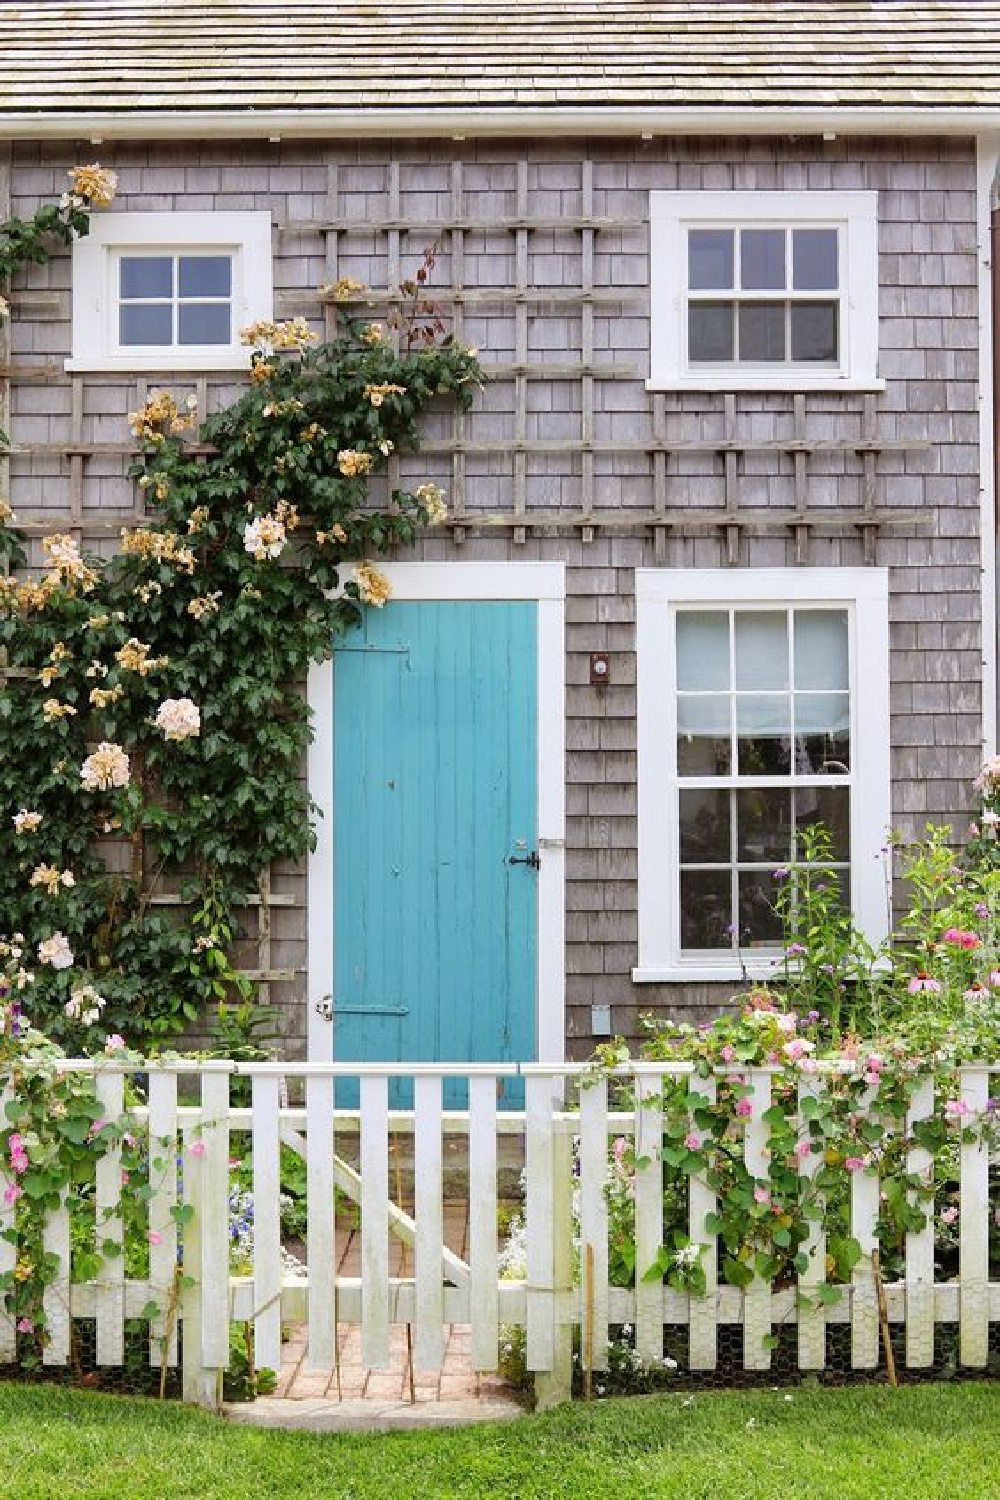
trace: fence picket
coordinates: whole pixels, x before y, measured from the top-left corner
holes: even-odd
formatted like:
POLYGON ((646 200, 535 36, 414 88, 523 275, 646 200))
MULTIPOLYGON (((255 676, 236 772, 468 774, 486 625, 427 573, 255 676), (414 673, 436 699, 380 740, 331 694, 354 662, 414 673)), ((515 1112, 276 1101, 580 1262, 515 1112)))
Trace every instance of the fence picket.
POLYGON ((173 1367, 177 1361, 177 1328, 176 1301, 179 1289, 176 1283, 177 1261, 177 1225, 172 1213, 177 1203, 177 1079, 174 1073, 151 1070, 148 1082, 148 1132, 151 1195, 149 1206, 150 1247, 149 1252, 151 1299, 157 1302, 159 1311, 150 1323, 150 1363, 156 1369, 163 1363, 173 1367))
POLYGON ((530 1371, 550 1371, 554 1362, 554 1238, 553 1201, 555 1189, 553 1151, 553 1080, 545 1076, 529 1076, 526 1081, 526 1120, 525 1124, 527 1265, 526 1312, 526 1364, 530 1371))
MULTIPOLYGON (((202 1194, 201 1277, 208 1294, 202 1299, 201 1316, 202 1358, 207 1371, 218 1372, 228 1367, 229 1351, 229 1126, 230 1063, 207 1062, 202 1079, 202 1142, 205 1148, 202 1164, 202 1194)), ((216 1394, 221 1393, 221 1379, 216 1379, 216 1394)))
MULTIPOLYGON (((98 1159, 96 1169, 97 1248, 101 1259, 95 1298, 96 1323, 96 1362, 102 1366, 120 1365, 124 1357, 124 1230, 120 1214, 121 1180, 121 1150, 116 1146, 98 1159)), ((98 1073, 96 1080, 96 1096, 102 1108, 102 1118, 110 1126, 120 1121, 123 1103, 123 1075, 118 1072, 98 1073)))
MULTIPOLYGON (((824 1305, 817 1297, 817 1289, 825 1283, 826 1236, 821 1220, 811 1220, 809 1236, 800 1249, 808 1256, 808 1265, 798 1278, 797 1334, 799 1369, 812 1371, 824 1369, 826 1361, 826 1313, 824 1305)), ((815 1077, 800 1078, 798 1089, 799 1113, 799 1140, 809 1141, 808 1119, 802 1112, 804 1101, 818 1098, 819 1090, 815 1077)), ((801 1161, 800 1173, 805 1192, 820 1168, 821 1156, 811 1150, 801 1161)))
POLYGON ((442 1079, 434 1075, 417 1077, 414 1084, 415 1136, 414 1148, 416 1241, 415 1246, 414 1295, 415 1312, 414 1367, 420 1371, 440 1369, 443 1360, 444 1346, 443 1330, 444 1310, 442 1255, 444 1239, 441 1123, 442 1079))
POLYGON ((659 1363, 663 1358, 664 1320, 663 1280, 659 1275, 646 1279, 663 1244, 663 1171, 662 1144, 663 1134, 663 1077, 639 1072, 636 1077, 636 1124, 635 1231, 636 1252, 635 1281, 636 1318, 635 1327, 636 1351, 644 1361, 659 1363))
MULTIPOLYGON (((689 1182, 689 1225, 691 1242, 704 1246, 701 1263, 705 1276, 706 1288, 704 1297, 690 1296, 689 1319, 689 1365, 692 1370, 713 1370, 717 1367, 718 1269, 718 1238, 705 1228, 706 1217, 715 1213, 717 1206, 716 1194, 701 1177, 692 1175, 689 1182)), ((692 1082, 692 1090, 710 1105, 715 1103, 717 1090, 715 1077, 710 1077, 692 1082)))
MULTIPOLYGON (((0 1275, 9 1275, 14 1271, 17 1259, 17 1245, 4 1237, 15 1228, 16 1204, 5 1201, 4 1192, 14 1184, 14 1176, 6 1170, 6 1159, 0 1157, 0 1275)), ((16 1334, 15 1319, 4 1309, 4 1299, 0 1297, 0 1362, 12 1361, 16 1354, 16 1334)), ((0 1097, 0 1130, 6 1129, 10 1123, 6 1110, 13 1095, 13 1090, 9 1082, 4 1084, 0 1097)))
MULTIPOLYGON (((874 1274, 873 1252, 878 1248, 877 1225, 880 1208, 880 1185, 878 1175, 869 1171, 857 1171, 850 1174, 850 1219, 852 1236, 858 1241, 861 1257, 852 1274, 851 1299, 851 1365, 853 1369, 876 1369, 879 1361, 879 1325, 878 1302, 874 1274)), ((877 1086, 870 1086, 862 1096, 861 1109, 867 1109, 877 1096, 877 1086)))
POLYGON ((254 1303, 254 1349, 257 1366, 278 1370, 281 1362, 281 1303, 282 1271, 280 1208, 280 1077, 269 1074, 254 1076, 252 1099, 253 1136, 253 1191, 254 1213, 253 1241, 254 1303))
MULTIPOLYGON (((962 1143, 960 1154, 959 1272, 960 1292, 960 1361, 965 1367, 986 1368, 989 1362, 989 1214, 989 1147, 979 1139, 962 1143)), ((989 1074, 982 1068, 962 1068, 960 1099, 977 1124, 986 1110, 989 1094, 989 1074)))
POLYGON ((496 1079, 488 1076, 474 1076, 469 1078, 469 1193, 470 1333, 472 1368, 478 1371, 494 1371, 498 1365, 499 1295, 498 1291, 496 1079))
MULTIPOLYGON (((771 1284, 755 1274, 753 1280, 744 1291, 744 1321, 743 1362, 746 1370, 768 1370, 771 1365, 771 1351, 767 1341, 772 1333, 771 1284)), ((755 1069, 750 1072, 749 1081, 753 1091, 751 1097, 751 1113, 748 1118, 744 1146, 746 1168, 755 1179, 766 1181, 769 1175, 767 1148, 769 1130, 762 1118, 771 1105, 771 1079, 768 1073, 755 1069)))
POLYGON ((334 1081, 331 1077, 309 1076, 306 1090, 307 1133, 306 1146, 307 1174, 307 1253, 309 1284, 308 1307, 308 1367, 312 1370, 330 1370, 335 1366, 337 1355, 336 1323, 337 1317, 336 1281, 338 1269, 336 1258, 336 1224, 334 1170, 335 1145, 334 1128, 334 1081))
POLYGON ((43 1351, 43 1364, 55 1366, 68 1364, 71 1354, 71 1319, 70 1315, 71 1263, 70 1219, 65 1197, 63 1197, 59 1209, 47 1212, 43 1226, 43 1249, 46 1255, 54 1258, 56 1265, 55 1277, 45 1288, 42 1298, 48 1342, 43 1351))
MULTIPOLYGON (((905 1277, 906 1295, 905 1360, 908 1368, 925 1368, 933 1365, 935 1321, 934 1297, 934 1213, 932 1200, 922 1205, 926 1218, 925 1226, 921 1230, 907 1232, 905 1238, 905 1277)), ((934 1083, 932 1078, 920 1078, 915 1084, 907 1117, 907 1128, 910 1132, 914 1124, 931 1116, 934 1109, 934 1083)), ((914 1144, 907 1152, 907 1173, 918 1177, 929 1185, 933 1183, 934 1158, 926 1148, 914 1144)))
POLYGON ((388 1080, 385 1074, 363 1074, 360 1081, 361 1131, 362 1351, 363 1362, 370 1369, 389 1368, 389 1270, 388 1247, 389 1230, 388 1125, 388 1080))
POLYGON ((581 1086, 580 1099, 581 1132, 580 1149, 580 1209, 581 1277, 583 1285, 583 1324, 585 1331, 589 1317, 592 1340, 592 1369, 605 1371, 608 1366, 608 1290, 609 1264, 608 1241, 608 1204, 604 1189, 608 1173, 608 1087, 606 1078, 598 1078, 581 1086), (591 1253, 591 1283, 587 1286, 588 1246, 591 1253))

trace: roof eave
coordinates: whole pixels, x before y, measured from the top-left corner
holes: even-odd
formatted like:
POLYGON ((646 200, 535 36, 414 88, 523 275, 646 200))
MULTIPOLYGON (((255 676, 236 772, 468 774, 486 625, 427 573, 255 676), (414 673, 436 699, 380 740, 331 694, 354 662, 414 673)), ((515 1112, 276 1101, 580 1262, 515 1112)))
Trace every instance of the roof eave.
POLYGON ((0 139, 72 139, 111 140, 205 138, 247 138, 478 137, 624 135, 649 136, 816 135, 953 136, 970 137, 1000 131, 1000 106, 866 107, 828 106, 806 109, 796 107, 631 108, 530 106, 525 107, 319 110, 170 111, 148 110, 75 112, 63 114, 0 111, 0 139))

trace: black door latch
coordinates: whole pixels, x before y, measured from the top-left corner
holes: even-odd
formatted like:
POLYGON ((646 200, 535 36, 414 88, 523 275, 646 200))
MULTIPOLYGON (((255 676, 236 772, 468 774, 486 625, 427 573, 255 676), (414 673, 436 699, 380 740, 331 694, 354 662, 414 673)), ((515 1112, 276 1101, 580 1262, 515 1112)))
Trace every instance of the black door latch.
POLYGON ((540 868, 540 857, 538 851, 531 851, 530 853, 522 856, 510 856, 507 862, 511 865, 523 865, 528 866, 536 870, 540 868))

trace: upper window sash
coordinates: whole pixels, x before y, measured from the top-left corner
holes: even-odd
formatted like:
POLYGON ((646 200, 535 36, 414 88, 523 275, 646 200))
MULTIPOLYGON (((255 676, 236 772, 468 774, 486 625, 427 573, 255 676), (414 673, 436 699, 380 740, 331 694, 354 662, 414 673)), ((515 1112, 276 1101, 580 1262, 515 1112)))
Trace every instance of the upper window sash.
POLYGON ((877 373, 878 280, 876 196, 875 192, 653 192, 650 197, 651 339, 650 389, 735 390, 880 389, 877 373), (829 240, 796 240, 796 230, 836 235, 836 286, 808 286, 807 281, 833 281, 822 261, 829 259, 829 240), (775 255, 777 233, 783 235, 783 258, 775 255), (747 251, 757 266, 744 267, 747 251))

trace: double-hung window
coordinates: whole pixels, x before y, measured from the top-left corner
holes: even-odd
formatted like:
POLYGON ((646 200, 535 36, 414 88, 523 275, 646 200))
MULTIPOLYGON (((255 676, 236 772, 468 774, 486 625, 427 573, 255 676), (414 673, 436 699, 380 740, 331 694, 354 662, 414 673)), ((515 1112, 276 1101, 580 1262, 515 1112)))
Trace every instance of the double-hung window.
POLYGON ((89 234, 73 244, 73 354, 68 368, 87 370, 169 371, 242 369, 249 364, 249 351, 240 345, 239 330, 247 324, 272 317, 271 222, 268 212, 206 213, 111 213, 93 217, 89 234))
POLYGON ((651 197, 651 388, 764 389, 876 388, 877 294, 876 194, 867 192, 654 192, 651 197))
POLYGON ((774 909, 776 872, 794 861, 801 830, 821 823, 831 835, 829 873, 870 938, 884 933, 886 903, 881 862, 876 858, 889 822, 887 584, 884 569, 803 569, 720 572, 637 570, 640 954, 635 979, 737 978, 743 969, 767 975, 780 948, 781 926, 774 909))

